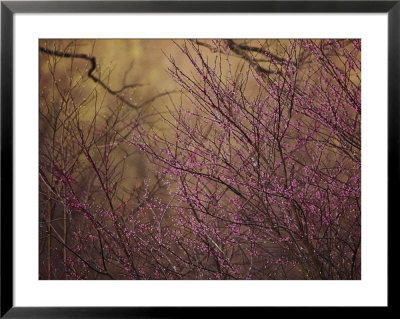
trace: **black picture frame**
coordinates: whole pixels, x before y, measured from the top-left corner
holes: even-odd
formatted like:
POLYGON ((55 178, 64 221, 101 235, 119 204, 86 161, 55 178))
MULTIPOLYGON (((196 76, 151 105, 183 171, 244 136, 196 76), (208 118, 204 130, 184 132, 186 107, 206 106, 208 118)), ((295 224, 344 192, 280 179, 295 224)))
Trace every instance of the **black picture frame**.
MULTIPOLYGON (((400 89, 400 1, 360 1, 1 1, 1 196, 1 310, 0 317, 11 318, 162 318, 190 317, 194 315, 219 315, 228 316, 240 313, 247 317, 254 311, 265 310, 257 307, 250 309, 215 308, 211 310, 207 308, 162 307, 158 308, 124 307, 52 307, 37 307, 33 308, 15 307, 13 300, 13 157, 13 22, 15 13, 124 13, 129 12, 144 13, 149 12, 166 13, 237 12, 254 13, 258 12, 281 13, 388 13, 388 19, 388 119, 388 196, 389 212, 398 214, 397 193, 399 186, 399 178, 400 110, 399 105, 400 89)), ((295 311, 297 315, 305 314, 308 309, 291 307, 290 311, 295 311)), ((270 308, 267 315, 278 314, 279 308, 270 308)), ((390 309, 390 297, 387 306, 381 308, 390 309)), ((391 232, 389 232, 388 245, 390 251, 389 239, 391 232)), ((334 313, 339 308, 333 308, 334 313)))

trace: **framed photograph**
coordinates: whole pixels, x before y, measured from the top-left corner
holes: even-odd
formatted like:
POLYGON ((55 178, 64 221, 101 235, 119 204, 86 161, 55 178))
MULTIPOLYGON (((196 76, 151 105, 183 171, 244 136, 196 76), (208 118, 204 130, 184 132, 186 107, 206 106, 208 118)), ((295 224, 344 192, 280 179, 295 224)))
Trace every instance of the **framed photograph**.
POLYGON ((377 307, 389 310, 388 236, 389 212, 398 209, 394 200, 399 183, 399 53, 400 3, 396 1, 1 1, 1 317, 12 318, 78 318, 186 317, 196 313, 223 315, 253 311, 303 311, 309 307, 377 307))

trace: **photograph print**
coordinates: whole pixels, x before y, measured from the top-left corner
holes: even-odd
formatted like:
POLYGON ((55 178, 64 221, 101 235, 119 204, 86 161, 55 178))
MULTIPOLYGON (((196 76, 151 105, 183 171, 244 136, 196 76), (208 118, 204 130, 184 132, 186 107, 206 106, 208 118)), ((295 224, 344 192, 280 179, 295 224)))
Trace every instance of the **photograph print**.
POLYGON ((361 39, 41 39, 38 44, 39 74, 39 280, 361 280, 361 39))

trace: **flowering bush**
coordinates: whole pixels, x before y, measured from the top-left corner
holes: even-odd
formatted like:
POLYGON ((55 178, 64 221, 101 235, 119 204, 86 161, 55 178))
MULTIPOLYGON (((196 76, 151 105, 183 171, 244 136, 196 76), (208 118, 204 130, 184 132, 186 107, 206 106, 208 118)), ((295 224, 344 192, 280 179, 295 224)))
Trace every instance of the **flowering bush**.
POLYGON ((154 133, 152 139, 146 139, 143 131, 136 134, 134 140, 162 170, 171 183, 170 196, 174 196, 173 219, 177 226, 171 244, 185 262, 195 278, 230 279, 289 279, 293 278, 316 279, 360 279, 360 124, 361 106, 360 83, 360 40, 294 40, 268 41, 256 47, 230 40, 212 41, 212 43, 186 42, 180 48, 191 64, 195 73, 188 74, 182 71, 171 57, 170 73, 179 84, 186 99, 165 117, 171 128, 172 136, 154 133), (210 60, 206 52, 207 48, 219 53, 210 60), (235 69, 231 61, 238 58, 242 60, 235 69))
POLYGON ((173 55, 169 57, 169 72, 180 88, 180 96, 171 96, 166 105, 168 112, 159 112, 165 128, 148 125, 141 110, 127 111, 125 100, 117 95, 110 103, 110 93, 118 92, 97 85, 83 99, 78 93, 89 78, 82 77, 78 85, 71 81, 66 91, 57 84, 55 66, 49 57, 49 65, 54 67, 52 86, 53 98, 47 95, 40 98, 48 107, 41 106, 41 153, 40 168, 42 237, 41 241, 43 268, 48 270, 42 278, 98 279, 361 279, 361 273, 361 132, 361 44, 360 40, 305 40, 243 40, 183 41, 175 42, 181 54, 186 57, 190 68, 180 66, 173 55), (132 163, 130 157, 146 153, 154 172, 138 184, 126 171, 132 163), (95 102, 95 112, 84 113, 88 99, 95 102), (56 215, 68 223, 63 225, 54 221, 56 215))

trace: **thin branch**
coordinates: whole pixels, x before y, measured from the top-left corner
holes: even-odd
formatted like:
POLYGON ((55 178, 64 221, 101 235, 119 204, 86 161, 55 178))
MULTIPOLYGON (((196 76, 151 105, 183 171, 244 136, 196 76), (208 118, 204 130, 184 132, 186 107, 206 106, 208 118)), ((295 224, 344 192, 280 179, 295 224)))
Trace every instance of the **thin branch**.
POLYGON ((96 59, 95 57, 80 53, 73 53, 65 52, 54 50, 47 49, 40 46, 39 51, 47 54, 64 58, 77 58, 86 60, 90 62, 91 66, 87 74, 89 78, 93 80, 94 82, 99 84, 109 93, 130 107, 136 109, 138 109, 152 102, 158 98, 162 96, 174 92, 168 92, 160 94, 142 103, 137 105, 130 102, 125 99, 120 93, 126 89, 131 88, 139 87, 144 85, 142 84, 138 84, 124 85, 121 89, 117 90, 113 90, 107 85, 99 78, 92 73, 96 70, 96 59))

